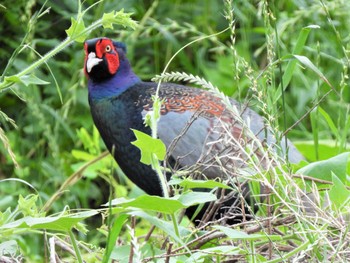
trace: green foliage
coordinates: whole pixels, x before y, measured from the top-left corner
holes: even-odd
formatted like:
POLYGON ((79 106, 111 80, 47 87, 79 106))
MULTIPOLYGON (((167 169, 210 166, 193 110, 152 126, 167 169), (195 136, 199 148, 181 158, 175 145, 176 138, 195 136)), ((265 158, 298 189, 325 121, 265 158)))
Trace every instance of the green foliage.
POLYGON ((36 229, 44 229, 58 231, 69 231, 73 227, 77 225, 77 223, 87 218, 97 214, 97 211, 85 211, 87 212, 82 212, 71 215, 64 215, 52 217, 37 217, 25 216, 25 217, 10 223, 2 225, 0 229, 2 231, 10 229, 14 230, 18 229, 24 232, 25 231, 36 229))
POLYGON ((104 13, 102 17, 102 23, 103 27, 107 29, 108 28, 112 29, 114 28, 113 25, 116 24, 123 25, 124 27, 128 27, 127 26, 133 29, 135 29, 137 24, 136 23, 136 22, 131 19, 130 18, 131 14, 130 13, 128 14, 124 13, 124 11, 123 9, 119 11, 113 11, 109 13, 104 13))
POLYGON ((156 156, 158 160, 164 160, 164 159, 166 152, 166 148, 164 143, 159 139, 152 138, 152 137, 142 132, 135 130, 133 130, 134 133, 136 137, 136 141, 132 142, 132 144, 139 148, 141 151, 141 162, 148 165, 152 164, 152 160, 154 155, 156 156))
POLYGON ((116 243, 118 236, 119 236, 123 226, 126 222, 128 217, 126 214, 122 214, 117 218, 116 218, 114 222, 112 227, 109 230, 109 232, 107 242, 106 251, 104 254, 104 256, 102 262, 108 262, 111 257, 111 253, 112 253, 116 243))
MULTIPOLYGON (((27 263, 49 261, 49 254, 68 262, 108 262, 113 259, 123 262, 148 262, 223 262, 227 260, 250 261, 306 261, 313 258, 321 262, 349 262, 349 249, 343 245, 349 243, 349 171, 350 103, 349 80, 349 1, 256 1, 151 1, 128 0, 116 1, 54 1, 46 0, 14 1, 4 0, 0 5, 0 62, 1 68, 0 87, 0 260, 23 257, 27 263), (194 204, 201 205, 220 197, 213 194, 215 189, 235 190, 225 181, 205 181, 180 178, 189 171, 178 171, 169 183, 175 190, 173 197, 148 197, 129 182, 105 150, 104 145, 92 123, 87 100, 86 81, 82 71, 84 57, 82 43, 86 38, 108 36, 127 43, 128 56, 136 73, 145 80, 168 81, 179 81, 206 88, 224 98, 218 91, 244 102, 262 114, 278 136, 285 131, 308 161, 292 167, 269 153, 275 166, 266 169, 252 159, 248 166, 257 170, 256 174, 243 173, 260 190, 264 186, 268 190, 264 198, 255 197, 261 204, 256 217, 240 225, 229 226, 216 222, 198 229, 181 215, 182 209, 194 204), (313 214, 305 212, 302 205, 311 190, 315 201, 313 214), (209 193, 191 192, 195 188, 208 189, 209 193), (67 247, 73 249, 75 256, 65 252, 67 247), (158 217, 157 212, 166 213, 158 217)), ((164 145, 157 139, 155 134, 161 101, 155 96, 154 112, 146 118, 146 123, 155 131, 151 138, 138 138, 143 158, 155 168, 160 176, 171 170, 160 166, 165 153, 164 145)))
POLYGON ((344 184, 347 180, 347 172, 348 174, 347 167, 349 161, 349 157, 350 153, 346 151, 346 153, 341 154, 323 161, 315 162, 309 164, 298 170, 297 173, 312 176, 310 177, 316 178, 327 181, 332 181, 332 178, 335 174, 344 184))
POLYGON ((84 24, 84 21, 80 20, 79 22, 73 18, 71 20, 71 24, 70 28, 66 30, 66 32, 69 38, 75 39, 76 43, 77 42, 83 43, 87 37, 88 35, 86 31, 86 33, 84 32, 86 28, 84 24), (83 32, 85 33, 82 33, 83 32))
POLYGON ((128 208, 138 208, 144 210, 148 210, 168 214, 173 214, 177 212, 181 209, 190 207, 191 206, 213 201, 216 201, 216 196, 211 193, 201 192, 189 192, 184 194, 169 198, 155 196, 143 195, 138 197, 134 199, 127 199, 123 198, 115 199, 111 202, 111 205, 119 207, 128 208))
POLYGON ((347 189, 344 183, 340 180, 338 176, 332 174, 332 179, 333 185, 329 191, 329 196, 334 210, 343 210, 347 215, 349 212, 347 209, 347 203, 349 202, 350 194, 350 190, 347 189))

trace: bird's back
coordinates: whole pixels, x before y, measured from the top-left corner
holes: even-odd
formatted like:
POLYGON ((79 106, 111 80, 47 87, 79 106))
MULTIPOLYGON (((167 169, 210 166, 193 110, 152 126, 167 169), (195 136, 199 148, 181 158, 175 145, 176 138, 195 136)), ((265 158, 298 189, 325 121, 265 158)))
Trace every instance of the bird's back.
MULTIPOLYGON (((256 144, 255 138, 261 141, 265 141, 268 145, 275 144, 276 141, 265 124, 262 117, 247 107, 239 105, 235 100, 231 100, 231 104, 236 110, 229 110, 221 100, 210 92, 190 87, 168 83, 162 83, 159 92, 159 96, 162 101, 161 114, 158 125, 158 137, 167 145, 168 156, 173 166, 175 163, 179 167, 190 167, 195 168, 209 178, 225 177, 235 175, 237 169, 245 166, 249 157, 244 150, 249 144, 256 144)), ((140 82, 127 89, 123 93, 96 101, 91 103, 91 111, 96 125, 109 150, 114 153, 114 157, 126 175, 135 183, 149 194, 161 195, 161 188, 154 186, 158 183, 154 171, 148 166, 140 163, 140 150, 130 143, 136 139, 131 129, 139 130, 151 135, 151 128, 144 126, 144 118, 148 111, 152 110, 153 102, 151 98, 156 92, 157 84, 150 82, 140 82)), ((288 140, 289 159, 294 162, 300 161, 303 157, 288 140)), ((278 146, 273 147, 276 151, 281 149, 281 155, 286 152, 283 142, 278 146)), ((253 153, 262 158, 261 153, 257 152, 253 153)))

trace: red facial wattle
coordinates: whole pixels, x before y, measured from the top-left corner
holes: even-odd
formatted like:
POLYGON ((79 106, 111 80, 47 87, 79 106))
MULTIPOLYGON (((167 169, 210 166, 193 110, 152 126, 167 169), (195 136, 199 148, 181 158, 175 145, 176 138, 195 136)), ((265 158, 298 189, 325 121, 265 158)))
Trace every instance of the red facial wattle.
POLYGON ((111 40, 107 39, 102 39, 96 43, 96 56, 99 58, 103 58, 104 56, 107 62, 108 70, 111 75, 114 75, 117 71, 119 67, 119 59, 118 54, 111 40))

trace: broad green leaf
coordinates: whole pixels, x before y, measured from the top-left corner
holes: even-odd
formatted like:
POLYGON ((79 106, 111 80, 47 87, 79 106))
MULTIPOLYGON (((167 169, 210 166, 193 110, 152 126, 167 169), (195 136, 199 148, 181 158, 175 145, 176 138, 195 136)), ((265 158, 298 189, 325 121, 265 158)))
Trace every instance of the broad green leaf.
MULTIPOLYGON (((151 195, 142 195, 136 198, 131 199, 119 198, 112 200, 112 205, 126 208, 130 207, 159 212, 161 213, 170 214, 176 213, 178 210, 189 207, 195 205, 214 201, 217 199, 215 195, 211 193, 199 192, 191 192, 184 194, 180 195, 169 198, 151 195)), ((108 203, 103 205, 108 207, 108 203)))
MULTIPOLYGON (((172 198, 167 198, 156 196, 147 195, 143 195, 133 199, 118 198, 113 200, 112 201, 112 205, 115 206, 120 206, 126 208, 130 207, 159 212, 168 214, 172 214, 186 207, 181 202, 172 198)), ((107 204, 104 205, 108 205, 108 202, 107 204)))
MULTIPOLYGON (((129 262, 130 253, 131 249, 131 245, 129 244, 125 245, 121 245, 115 246, 114 245, 113 250, 109 258, 109 260, 115 260, 111 262, 118 262, 124 263, 129 262)), ((104 263, 110 262, 111 261, 101 261, 104 263)), ((149 244, 145 242, 145 246, 147 246, 149 244)), ((143 249, 144 245, 140 248, 143 249)), ((154 247, 153 249, 155 249, 154 247)))
POLYGON ((197 188, 203 188, 212 189, 216 187, 226 189, 231 189, 233 188, 228 185, 214 180, 194 180, 186 178, 184 179, 171 179, 173 180, 169 181, 169 185, 179 185, 183 187, 184 188, 190 189, 197 188))
POLYGON ((207 192, 189 192, 178 196, 177 199, 179 201, 185 206, 183 207, 189 207, 195 205, 202 204, 207 202, 211 202, 217 200, 216 194, 215 196, 214 194, 207 192))
POLYGON ((136 137, 136 141, 132 142, 131 143, 140 149, 141 153, 141 159, 140 161, 145 164, 149 165, 152 163, 153 153, 158 159, 159 160, 164 160, 164 159, 166 152, 166 147, 163 142, 159 139, 156 139, 142 132, 132 129, 136 137))
POLYGON ((69 37, 77 42, 81 42, 80 43, 84 42, 88 34, 86 33, 84 33, 85 27, 83 20, 81 19, 78 21, 73 18, 71 18, 71 26, 66 31, 66 32, 68 36, 69 37))
POLYGON ((350 192, 345 186, 339 179, 337 176, 332 173, 332 179, 333 185, 329 191, 328 190, 330 201, 331 199, 332 204, 337 210, 341 208, 345 203, 345 202, 350 200, 350 192))
MULTIPOLYGON (((319 160, 325 160, 335 156, 340 152, 340 150, 339 146, 335 140, 318 140, 318 146, 319 160)), ((314 141, 310 140, 306 141, 305 140, 301 141, 293 141, 293 143, 303 155, 308 160, 312 162, 317 161, 315 154, 315 145, 314 141)), ((350 148, 350 144, 348 143, 346 148, 350 148)))
POLYGON ((231 239, 236 240, 273 240, 271 241, 278 240, 282 240, 282 237, 279 235, 256 234, 248 234, 242 231, 239 231, 228 227, 220 226, 214 226, 213 228, 218 230, 222 232, 226 235, 231 239))
POLYGON ((0 227, 0 229, 18 229, 22 228, 39 229, 48 229, 58 231, 67 231, 86 218, 91 217, 99 213, 96 211, 91 210, 88 211, 67 215, 48 217, 34 217, 28 216, 15 221, 4 225, 0 227))
POLYGON ((113 24, 117 24, 121 25, 125 27, 127 26, 133 28, 131 29, 135 29, 137 25, 137 23, 133 20, 130 18, 131 14, 132 13, 124 13, 124 11, 123 9, 119 11, 113 11, 109 13, 104 13, 102 19, 102 24, 104 28, 108 28, 113 29, 113 24))
POLYGON ((332 181, 332 172, 339 178, 341 182, 345 182, 346 178, 347 163, 349 158, 350 152, 346 152, 326 160, 310 163, 310 164, 298 170, 296 173, 310 176, 316 178, 328 181, 332 181))
MULTIPOLYGON (((130 207, 159 212, 169 214, 175 213, 179 210, 191 206, 203 203, 214 201, 217 199, 215 195, 211 193, 203 192, 190 192, 185 194, 176 196, 171 198, 159 197, 160 196, 143 195, 136 198, 132 199, 119 198, 112 200, 112 205, 126 208, 130 207)), ((109 203, 103 205, 108 207, 109 203)))
POLYGON ((106 250, 104 254, 102 262, 109 262, 111 254, 115 245, 120 232, 126 221, 128 216, 126 214, 122 214, 115 220, 112 227, 108 233, 108 238, 107 243, 106 250))

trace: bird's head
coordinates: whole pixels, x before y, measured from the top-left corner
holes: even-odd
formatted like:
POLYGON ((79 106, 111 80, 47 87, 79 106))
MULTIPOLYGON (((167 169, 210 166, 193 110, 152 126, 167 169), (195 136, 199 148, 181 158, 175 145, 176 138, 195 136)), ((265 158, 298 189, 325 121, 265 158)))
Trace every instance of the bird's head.
POLYGON ((118 71, 121 65, 121 60, 125 59, 126 48, 124 44, 120 42, 112 41, 111 39, 102 37, 104 38, 97 38, 91 39, 86 41, 84 45, 85 54, 84 71, 87 76, 92 80, 96 82, 100 82, 108 79, 115 75, 118 71))

